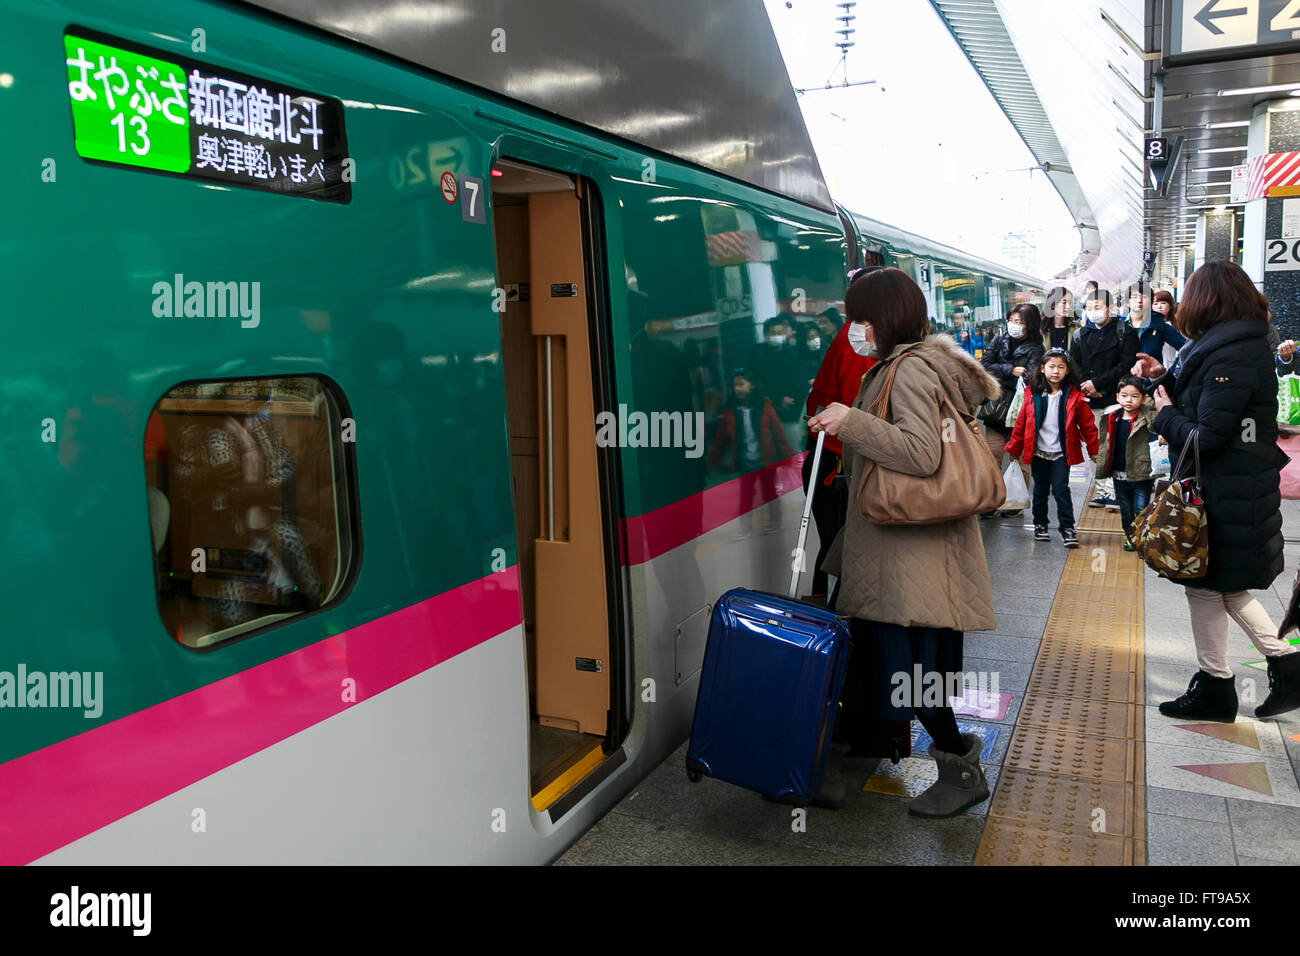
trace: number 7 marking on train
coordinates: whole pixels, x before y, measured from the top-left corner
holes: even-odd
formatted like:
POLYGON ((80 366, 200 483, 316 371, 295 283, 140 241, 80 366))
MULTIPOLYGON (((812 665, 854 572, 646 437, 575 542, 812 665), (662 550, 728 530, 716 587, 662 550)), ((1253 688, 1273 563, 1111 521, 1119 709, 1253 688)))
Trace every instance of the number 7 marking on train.
POLYGON ((461 176, 461 208, 463 221, 485 224, 485 203, 478 201, 485 185, 482 178, 468 176, 461 176))

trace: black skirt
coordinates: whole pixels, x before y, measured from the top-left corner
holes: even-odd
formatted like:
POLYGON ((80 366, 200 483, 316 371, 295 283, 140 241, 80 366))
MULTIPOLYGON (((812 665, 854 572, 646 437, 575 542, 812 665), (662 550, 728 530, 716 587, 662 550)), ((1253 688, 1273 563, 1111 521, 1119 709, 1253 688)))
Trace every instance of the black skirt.
MULTIPOLYGON (((918 709, 928 711, 949 707, 948 693, 956 687, 955 696, 962 696, 963 633, 950 628, 911 627, 851 618, 852 651, 850 680, 856 687, 846 689, 845 698, 856 698, 855 705, 884 719, 910 721, 918 709)), ((845 699, 846 710, 852 705, 845 699)))

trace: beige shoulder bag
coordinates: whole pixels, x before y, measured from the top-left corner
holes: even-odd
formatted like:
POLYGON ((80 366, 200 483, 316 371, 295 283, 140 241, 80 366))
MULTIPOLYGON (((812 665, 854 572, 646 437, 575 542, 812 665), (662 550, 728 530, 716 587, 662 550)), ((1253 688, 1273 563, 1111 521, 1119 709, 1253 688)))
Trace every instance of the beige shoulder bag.
MULTIPOLYGON (((856 495, 858 509, 866 520, 878 525, 925 525, 954 520, 996 509, 1005 502, 1006 492, 1001 473, 980 434, 978 422, 971 416, 957 411, 944 389, 939 410, 943 422, 940 465, 934 474, 924 477, 909 475, 890 470, 868 461, 856 495)), ((893 379, 903 361, 910 356, 906 354, 897 358, 887 373, 880 392, 867 411, 887 421, 893 379)))

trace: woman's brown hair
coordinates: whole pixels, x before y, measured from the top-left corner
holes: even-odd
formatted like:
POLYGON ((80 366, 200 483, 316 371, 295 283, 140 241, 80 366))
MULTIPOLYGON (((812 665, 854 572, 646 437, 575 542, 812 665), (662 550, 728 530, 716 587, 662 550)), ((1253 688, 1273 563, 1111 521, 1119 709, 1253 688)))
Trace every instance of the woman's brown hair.
POLYGON ((897 346, 921 341, 926 337, 929 327, 925 297, 920 288, 907 274, 896 268, 882 268, 861 276, 850 285, 845 295, 845 308, 850 321, 866 321, 871 325, 880 360, 887 358, 897 346))
POLYGON ((1188 278, 1176 317, 1176 327, 1181 334, 1193 339, 1198 338, 1213 326, 1229 320, 1253 320, 1266 321, 1268 316, 1268 303, 1241 267, 1229 261, 1216 260, 1204 264, 1188 278))
POLYGON ((1177 329, 1177 316, 1178 308, 1171 292, 1164 290, 1158 290, 1153 297, 1153 304, 1156 302, 1165 302, 1169 307, 1169 311, 1164 317, 1165 321, 1177 329))

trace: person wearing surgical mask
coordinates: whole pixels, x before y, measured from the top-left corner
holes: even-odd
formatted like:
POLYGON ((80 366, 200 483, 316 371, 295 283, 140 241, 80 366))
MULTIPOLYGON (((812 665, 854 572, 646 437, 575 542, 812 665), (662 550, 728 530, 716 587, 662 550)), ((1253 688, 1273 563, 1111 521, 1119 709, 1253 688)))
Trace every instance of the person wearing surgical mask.
MULTIPOLYGON (((1138 335, 1128 321, 1111 321, 1111 296, 1107 290, 1097 288, 1090 292, 1085 302, 1085 326, 1075 335, 1069 350, 1070 357, 1080 371, 1083 380, 1081 388, 1094 415, 1094 423, 1100 428, 1105 410, 1116 402, 1116 388, 1119 379, 1128 374, 1135 362, 1138 351, 1138 335)), ((1095 497, 1089 502, 1089 507, 1103 507, 1118 511, 1118 502, 1114 496, 1111 478, 1094 480, 1095 497)))
POLYGON ((870 331, 869 325, 865 322, 851 322, 848 333, 848 340, 855 353, 861 356, 874 359, 878 356, 878 350, 870 331))
MULTIPOLYGON (((1037 368, 1045 351, 1041 339, 1041 314, 1036 305, 1026 303, 1015 306, 1008 314, 1006 332, 998 334, 991 339, 980 357, 980 364, 1001 384, 1003 401, 1015 394, 1017 380, 1025 381, 1037 368)), ((1004 419, 994 422, 983 420, 985 441, 996 462, 1002 467, 1005 446, 1009 439, 1012 429, 1006 426, 1004 419)), ((983 517, 1020 515, 1021 511, 986 512, 983 517)), ((1029 466, 1021 462, 1021 468, 1028 487, 1031 479, 1029 466)))
POLYGON ((763 343, 758 346, 752 361, 755 382, 772 400, 778 414, 783 421, 796 422, 798 418, 797 403, 798 396, 805 394, 806 379, 802 374, 801 355, 795 341, 794 328, 789 318, 783 314, 766 320, 763 329, 763 343))
POLYGON ((800 383, 804 389, 810 389, 820 368, 824 353, 823 340, 817 325, 811 322, 799 323, 796 332, 796 338, 798 342, 798 362, 800 369, 800 383))

